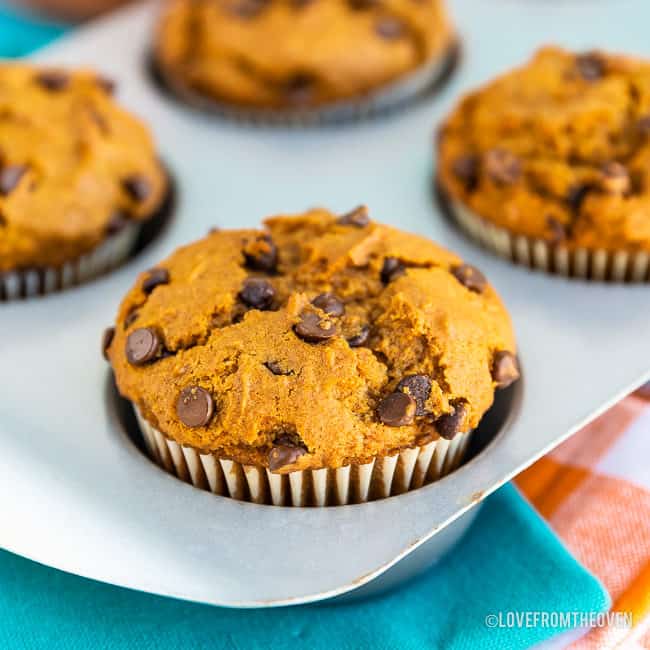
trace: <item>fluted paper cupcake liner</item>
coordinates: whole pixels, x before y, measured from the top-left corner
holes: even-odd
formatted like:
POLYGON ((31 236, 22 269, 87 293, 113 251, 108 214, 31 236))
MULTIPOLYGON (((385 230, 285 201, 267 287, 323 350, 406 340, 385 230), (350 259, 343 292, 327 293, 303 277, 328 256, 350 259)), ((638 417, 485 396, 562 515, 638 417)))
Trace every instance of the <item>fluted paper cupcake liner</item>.
POLYGON ((419 69, 356 100, 341 100, 319 108, 271 109, 242 107, 218 101, 187 86, 164 69, 156 60, 153 54, 149 55, 148 66, 151 76, 158 87, 167 93, 195 108, 229 119, 249 124, 266 125, 304 126, 362 120, 398 109, 426 94, 436 92, 452 74, 460 60, 460 47, 458 41, 453 41, 446 53, 439 58, 422 65, 419 69))
POLYGON ((122 264, 131 254, 142 228, 141 223, 132 223, 108 238, 93 250, 77 259, 58 267, 46 267, 0 272, 0 302, 34 297, 62 290, 88 281, 122 264))
POLYGON ((598 281, 642 283, 650 281, 650 254, 643 251, 609 251, 604 249, 570 248, 559 243, 555 245, 541 239, 518 235, 485 220, 459 202, 441 197, 449 214, 470 237, 498 255, 512 262, 534 269, 563 276, 598 281))
POLYGON ((159 206, 145 220, 131 222, 114 234, 109 236, 95 248, 82 256, 59 267, 40 267, 0 272, 0 302, 29 298, 56 292, 85 283, 120 266, 129 259, 139 245, 140 240, 148 241, 154 238, 172 215, 176 204, 176 185, 174 179, 165 164, 161 162, 167 181, 167 189, 164 197, 159 206))
POLYGON ((384 498, 413 490, 440 479, 460 465, 466 453, 472 432, 458 434, 451 440, 439 439, 422 446, 403 450, 390 456, 378 457, 365 464, 352 464, 339 468, 295 471, 285 474, 276 474, 263 467, 248 465, 183 446, 169 439, 148 423, 134 407, 146 447, 151 459, 165 471, 194 486, 221 496, 262 504, 282 506, 328 506, 360 503, 384 498))

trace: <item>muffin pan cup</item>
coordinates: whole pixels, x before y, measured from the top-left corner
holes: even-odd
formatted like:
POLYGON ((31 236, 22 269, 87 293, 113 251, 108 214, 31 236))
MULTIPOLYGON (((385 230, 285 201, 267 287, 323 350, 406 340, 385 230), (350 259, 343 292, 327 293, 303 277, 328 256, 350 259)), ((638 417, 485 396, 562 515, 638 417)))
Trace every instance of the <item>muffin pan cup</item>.
POLYGON ((470 238, 499 256, 512 262, 533 269, 563 276, 586 280, 625 283, 637 283, 650 282, 650 254, 644 251, 609 251, 605 249, 569 248, 561 243, 552 244, 542 239, 529 237, 511 232, 488 221, 475 213, 460 202, 446 198, 442 189, 438 189, 437 194, 447 213, 470 238))
POLYGON ((472 432, 458 434, 451 440, 439 439, 422 446, 403 450, 392 455, 376 458, 364 464, 351 464, 335 469, 302 470, 284 474, 272 473, 266 468, 244 464, 212 454, 207 454, 191 447, 179 445, 148 423, 134 405, 137 420, 150 458, 164 470, 186 482, 215 494, 253 503, 280 506, 330 506, 362 503, 397 495, 429 484, 448 474, 460 465, 468 448, 472 432))
POLYGON ((307 126, 333 124, 367 119, 399 110, 420 99, 431 96, 440 90, 453 74, 460 61, 461 55, 460 41, 453 37, 444 54, 422 65, 416 70, 357 99, 341 100, 317 108, 271 109, 242 107, 213 99, 187 86, 159 65, 153 53, 148 54, 146 63, 152 82, 164 93, 191 107, 216 116, 252 125, 287 126, 307 126))

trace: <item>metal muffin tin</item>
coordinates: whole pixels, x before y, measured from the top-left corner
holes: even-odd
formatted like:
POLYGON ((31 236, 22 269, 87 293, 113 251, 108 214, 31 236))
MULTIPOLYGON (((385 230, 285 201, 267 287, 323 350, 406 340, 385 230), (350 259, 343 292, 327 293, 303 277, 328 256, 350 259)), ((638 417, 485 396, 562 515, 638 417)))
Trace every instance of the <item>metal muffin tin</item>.
POLYGON ((462 91, 526 59, 538 45, 551 41, 584 50, 595 46, 650 56, 647 28, 650 6, 645 0, 619 0, 544 2, 534 0, 450 1, 464 45, 464 62, 442 93, 391 117, 344 126, 305 129, 248 127, 205 116, 163 98, 145 75, 145 58, 156 8, 153 3, 137 6, 88 26, 39 54, 41 62, 94 65, 118 80, 120 100, 150 122, 179 187, 178 215, 155 242, 123 268, 90 284, 48 297, 0 305, 0 442, 2 449, 0 480, 0 547, 74 573, 141 590, 232 607, 295 604, 386 585, 439 558, 470 522, 460 518, 483 498, 650 376, 649 287, 598 284, 560 279, 513 266, 478 249, 447 223, 431 198, 433 130, 462 91), (479 455, 447 478, 413 492, 368 504, 320 509, 282 508, 241 503, 197 490, 160 471, 141 454, 123 432, 107 391, 108 371, 98 351, 101 329, 113 320, 118 303, 136 275, 181 244, 203 235, 210 226, 237 227, 256 225, 267 214, 300 211, 317 203, 342 212, 364 201, 375 219, 430 236, 483 269, 512 312, 524 370, 507 424, 479 455))

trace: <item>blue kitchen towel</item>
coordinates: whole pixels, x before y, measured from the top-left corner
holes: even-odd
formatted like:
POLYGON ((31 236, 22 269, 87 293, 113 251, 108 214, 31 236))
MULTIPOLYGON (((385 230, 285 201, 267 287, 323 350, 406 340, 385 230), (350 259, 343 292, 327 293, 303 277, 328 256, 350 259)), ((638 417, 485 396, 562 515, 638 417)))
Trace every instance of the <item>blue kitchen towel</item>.
MULTIPOLYGON (((607 610, 611 601, 600 583, 571 556, 541 518, 510 484, 487 499, 470 531, 441 564, 401 589, 364 601, 345 604, 324 604, 267 610, 233 610, 188 603, 111 586, 76 577, 0 551, 0 648, 87 650, 144 650, 219 649, 319 650, 363 648, 413 650, 515 650, 528 647, 566 628, 539 625, 507 627, 517 616, 527 612, 595 613, 607 610)), ((354 549, 341 549, 340 553, 351 553, 354 549)))
MULTIPOLYGON (((512 486, 506 486, 488 499, 469 533, 441 565, 399 590, 371 600, 348 604, 328 604, 269 610, 230 610, 193 604, 114 587, 54 570, 0 550, 0 648, 87 650, 102 648, 113 650, 164 650, 204 648, 259 648, 288 649, 371 648, 377 649, 514 650, 528 647, 564 629, 539 625, 505 628, 518 612, 602 612, 610 606, 609 597, 598 581, 575 561, 548 527, 512 486)), ((59 36, 65 28, 20 17, 0 5, 0 57, 20 56, 59 36)))
POLYGON ((20 14, 9 8, 0 1, 0 57, 17 57, 28 53, 50 42, 65 32, 65 27, 51 22, 47 22, 26 14, 20 14))

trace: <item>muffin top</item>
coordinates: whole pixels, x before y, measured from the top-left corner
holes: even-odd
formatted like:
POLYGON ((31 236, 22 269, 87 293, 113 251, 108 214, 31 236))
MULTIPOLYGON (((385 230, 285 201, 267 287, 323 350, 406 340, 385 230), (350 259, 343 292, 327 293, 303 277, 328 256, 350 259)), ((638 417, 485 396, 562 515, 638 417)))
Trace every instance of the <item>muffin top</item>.
POLYGON ((266 220, 267 230, 220 231, 180 249, 154 269, 142 274, 121 305, 114 330, 109 330, 104 342, 121 394, 136 404, 145 418, 162 433, 181 444, 278 471, 341 466, 474 428, 492 403, 495 389, 510 384, 518 375, 511 321, 497 295, 478 270, 463 264, 458 257, 424 238, 371 222, 364 207, 340 217, 319 209, 297 217, 278 216, 266 220))
POLYGON ((166 191, 166 177, 158 161, 150 135, 141 122, 118 107, 111 97, 112 83, 90 71, 69 72, 18 64, 0 64, 0 271, 33 267, 59 266, 91 250, 108 235, 114 233, 131 220, 143 220, 150 216, 162 202, 166 191))
POLYGON ((363 95, 446 53, 451 41, 451 30, 441 0, 171 0, 159 24, 155 45, 155 53, 159 67, 177 83, 216 100, 246 107, 280 108, 313 107, 337 100, 363 95))
POLYGON ((620 250, 650 250, 650 62, 598 52, 576 54, 550 46, 539 51, 528 64, 501 77, 463 98, 441 129, 439 144, 439 178, 443 191, 485 219, 520 234, 573 248, 620 250))

